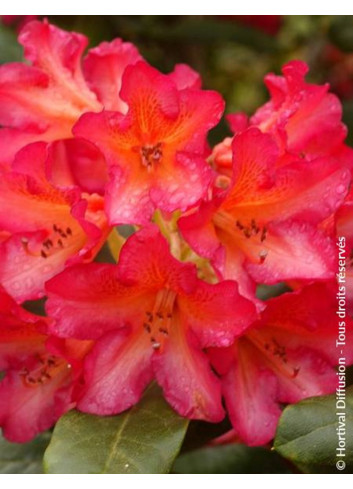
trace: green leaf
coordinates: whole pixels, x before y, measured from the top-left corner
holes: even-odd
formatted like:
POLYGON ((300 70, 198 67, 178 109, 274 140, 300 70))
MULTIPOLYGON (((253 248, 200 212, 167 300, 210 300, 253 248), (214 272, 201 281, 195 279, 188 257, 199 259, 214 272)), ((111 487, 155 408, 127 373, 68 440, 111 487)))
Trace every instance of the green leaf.
POLYGON ((51 433, 44 433, 32 441, 28 443, 21 444, 9 442, 0 436, 0 473, 5 474, 16 474, 20 473, 25 474, 34 474, 43 473, 42 461, 44 452, 50 440, 51 433))
POLYGON ((3 63, 13 61, 22 61, 22 52, 23 52, 22 48, 18 43, 16 34, 10 29, 0 23, 0 63, 3 63))
POLYGON ((166 404, 158 387, 154 386, 149 389, 139 404, 120 415, 107 417, 97 416, 71 411, 60 419, 55 428, 51 442, 45 454, 44 461, 45 470, 50 473, 78 473, 82 474, 91 473, 168 473, 180 449, 188 426, 188 420, 180 417, 166 404))
POLYGON ((173 472, 177 473, 200 474, 206 473, 211 474, 239 474, 262 473, 292 473, 286 461, 277 454, 267 449, 258 447, 249 447, 239 444, 208 447, 185 453, 178 457, 173 468, 173 472))
POLYGON ((337 460, 336 451, 338 444, 338 435, 336 430, 338 426, 338 418, 337 413, 345 413, 345 431, 346 447, 344 460, 346 464, 345 472, 351 473, 353 469, 353 388, 349 387, 346 392, 346 403, 345 410, 336 409, 336 396, 314 397, 289 406, 283 411, 277 430, 274 447, 277 452, 293 462, 304 471, 315 473, 337 473, 336 464, 337 460))

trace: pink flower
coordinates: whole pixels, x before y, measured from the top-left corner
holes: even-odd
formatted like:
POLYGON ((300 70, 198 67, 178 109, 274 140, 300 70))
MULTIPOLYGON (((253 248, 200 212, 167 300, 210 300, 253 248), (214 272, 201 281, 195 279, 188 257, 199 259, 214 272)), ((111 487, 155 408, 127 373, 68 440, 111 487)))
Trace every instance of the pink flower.
POLYGON ((122 249, 118 265, 93 264, 73 267, 58 275, 47 283, 47 312, 58 321, 51 326, 52 333, 62 337, 95 340, 95 345, 85 362, 85 385, 77 406, 82 411, 104 415, 118 413, 137 403, 146 387, 154 377, 163 389, 166 399, 180 414, 192 418, 219 421, 223 418, 219 381, 210 368, 208 360, 202 349, 206 347, 219 345, 228 346, 256 316, 252 303, 240 297, 235 282, 225 281, 214 286, 197 279, 195 267, 191 264, 181 263, 170 255, 168 244, 155 227, 147 227, 130 237, 122 249))
MULTIPOLYGON (((313 284, 299 291, 288 293, 270 300, 260 319, 227 349, 212 349, 210 354, 216 369, 222 376, 222 386, 228 412, 234 429, 233 435, 249 445, 262 445, 268 443, 274 436, 281 410, 278 403, 294 403, 308 397, 328 394, 335 391, 337 384, 337 375, 334 367, 338 361, 336 342, 338 332, 337 307, 335 289, 322 284, 313 284)), ((353 350, 349 346, 353 339, 353 322, 347 318, 347 346, 345 353, 347 364, 353 363, 353 350)))
POLYGON ((19 301, 35 299, 44 295, 44 282, 72 263, 91 261, 102 246, 109 232, 103 208, 103 199, 97 195, 82 194, 76 186, 64 187, 56 186, 48 180, 48 175, 53 176, 54 180, 60 177, 52 175, 55 164, 55 158, 49 158, 47 145, 43 142, 29 145, 19 152, 15 160, 12 171, 2 171, 0 182, 0 227, 5 235, 0 241, 0 281, 9 293, 19 301))
POLYGON ((241 294, 252 298, 255 291, 255 282, 271 284, 284 280, 295 279, 327 279, 335 275, 336 255, 333 240, 318 229, 318 224, 337 210, 344 198, 350 182, 350 172, 342 167, 334 158, 320 158, 308 164, 300 159, 280 154, 278 147, 270 135, 261 133, 257 128, 250 128, 234 137, 232 145, 233 158, 232 162, 233 168, 232 178, 226 190, 215 189, 213 199, 203 203, 198 211, 178 221, 182 234, 196 252, 211 259, 220 276, 239 281, 241 294))
POLYGON ((250 125, 256 125, 261 131, 273 134, 279 141, 283 141, 289 152, 300 155, 309 160, 329 154, 333 154, 340 151, 347 133, 346 128, 341 121, 342 117, 342 108, 339 99, 333 94, 328 92, 329 84, 322 85, 308 84, 304 78, 308 71, 308 67, 303 61, 293 61, 282 67, 283 77, 269 74, 264 78, 272 99, 262 107, 257 110, 255 114, 250 120, 250 125))
POLYGON ((19 36, 19 41, 24 46, 25 57, 31 64, 9 63, 0 67, 0 124, 5 127, 1 130, 0 163, 7 166, 17 151, 26 144, 37 141, 49 142, 61 139, 72 138, 72 127, 82 114, 88 111, 99 112, 105 107, 109 109, 121 109, 124 105, 119 96, 122 75, 127 65, 135 62, 141 58, 136 48, 131 43, 124 43, 118 39, 110 43, 105 43, 88 52, 82 67, 81 59, 88 42, 85 36, 74 32, 69 33, 46 22, 33 21, 25 25, 19 36))
POLYGON ((215 92, 201 90, 195 87, 195 77, 193 73, 181 67, 171 75, 163 75, 142 61, 134 65, 130 65, 124 72, 120 97, 128 105, 128 111, 125 115, 120 112, 104 111, 98 114, 85 114, 75 126, 74 134, 95 143, 106 157, 110 171, 110 182, 107 187, 106 196, 106 208, 110 224, 130 223, 135 224, 147 224, 156 208, 171 212, 179 209, 184 210, 198 202, 205 194, 213 176, 210 166, 205 162, 207 132, 216 125, 222 114, 224 105, 220 96, 215 92))
POLYGON ((49 319, 29 313, 16 304, 14 300, 0 286, 0 370, 6 374, 0 382, 0 423, 4 436, 12 442, 24 442, 28 441, 41 432, 51 427, 59 417, 73 406, 73 389, 79 373, 81 358, 90 346, 90 342, 81 342, 73 340, 56 340, 52 338, 48 340, 47 332, 49 319))
MULTIPOLYGON (((342 106, 337 96, 329 92, 329 84, 322 85, 310 84, 305 81, 305 76, 308 71, 308 66, 303 61, 292 61, 283 66, 282 72, 284 76, 278 76, 271 73, 265 76, 265 83, 270 93, 271 99, 256 111, 250 119, 243 113, 230 114, 227 118, 235 135, 242 131, 247 127, 257 127, 264 133, 269 133, 275 140, 282 155, 288 153, 309 162, 318 158, 329 156, 334 158, 343 165, 353 169, 353 150, 343 143, 348 132, 342 121, 342 106)), ((214 163, 221 170, 228 167, 231 156, 231 151, 228 139, 216 146, 213 156, 214 163)))

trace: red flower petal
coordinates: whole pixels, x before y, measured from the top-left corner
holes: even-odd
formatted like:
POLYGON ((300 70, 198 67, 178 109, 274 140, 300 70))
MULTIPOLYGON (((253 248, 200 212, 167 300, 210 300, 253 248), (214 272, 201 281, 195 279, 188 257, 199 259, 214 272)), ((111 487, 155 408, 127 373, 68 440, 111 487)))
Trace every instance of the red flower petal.
POLYGON ((164 349, 153 357, 153 366, 157 381, 162 388, 166 399, 178 413, 191 419, 201 419, 217 423, 223 419, 224 413, 221 403, 221 394, 219 381, 211 371, 207 357, 197 348, 193 345, 193 341, 191 337, 186 338, 180 330, 172 330, 164 349))
POLYGON ((128 66, 125 71, 120 96, 129 105, 128 113, 124 116, 120 113, 108 112, 84 115, 75 126, 74 133, 95 143, 101 150, 112 168, 111 173, 111 181, 107 189, 107 211, 111 223, 134 223, 146 224, 150 219, 154 210, 160 208, 168 212, 178 209, 185 209, 194 204, 204 196, 211 178, 211 171, 205 160, 207 131, 217 123, 223 110, 223 103, 220 97, 213 92, 190 89, 178 90, 171 77, 160 73, 141 61, 136 64, 128 66))
POLYGON ((239 295, 237 284, 231 281, 224 281, 214 286, 198 280, 198 287, 194 293, 180 298, 179 304, 182 315, 185 322, 193 331, 203 347, 220 346, 229 346, 234 340, 235 336, 240 336, 249 325, 252 322, 256 319, 256 310, 253 304, 239 295))
POLYGON ((124 42, 120 39, 116 39, 109 43, 105 41, 93 49, 89 50, 84 62, 83 66, 85 77, 91 90, 96 94, 98 99, 107 110, 115 110, 124 113, 127 111, 127 104, 120 98, 119 94, 121 87, 123 73, 128 65, 133 64, 142 59, 136 47, 132 43, 124 42))
POLYGON ((11 369, 0 383, 0 424, 2 428, 4 436, 10 441, 20 443, 27 442, 39 433, 51 427, 61 415, 65 413, 71 406, 71 391, 72 387, 67 369, 64 369, 52 379, 39 386, 26 386, 20 372, 11 369))
POLYGON ((148 337, 140 334, 133 334, 126 331, 108 333, 99 340, 87 358, 85 364, 85 384, 77 407, 83 411, 103 415, 116 414, 129 408, 138 402, 144 390, 153 377, 151 359, 153 353, 148 337))
POLYGON ((281 413, 276 401, 277 397, 277 383, 275 375, 269 370, 265 368, 257 358, 257 352, 242 340, 239 343, 237 356, 231 369, 224 378, 223 383, 223 390, 227 409, 233 426, 236 432, 245 443, 250 446, 264 445, 274 438, 277 423, 281 413))

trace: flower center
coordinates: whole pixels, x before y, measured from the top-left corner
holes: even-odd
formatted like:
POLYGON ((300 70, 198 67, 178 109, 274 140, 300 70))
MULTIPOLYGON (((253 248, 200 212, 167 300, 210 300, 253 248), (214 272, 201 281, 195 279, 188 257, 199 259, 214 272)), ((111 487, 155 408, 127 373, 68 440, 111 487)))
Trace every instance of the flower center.
POLYGON ((45 384, 48 382, 61 371, 65 368, 65 370, 70 368, 66 361, 64 359, 50 355, 40 355, 36 366, 30 370, 27 368, 23 368, 19 374, 22 378, 22 380, 25 386, 34 387, 45 384))
POLYGON ((286 347, 278 341, 275 337, 271 336, 267 337, 257 331, 253 330, 246 335, 248 340, 261 352, 272 370, 285 376, 291 379, 296 378, 301 368, 291 364, 288 359, 286 347))
POLYGON ((65 226, 62 228, 56 224, 53 224, 52 231, 48 237, 42 242, 40 249, 36 251, 30 250, 30 246, 27 238, 22 238, 22 244, 27 254, 34 256, 40 256, 45 259, 49 257, 58 251, 63 249, 71 242, 74 232, 72 228, 68 226, 65 226))
POLYGON ((234 239, 236 245, 240 247, 247 255, 250 252, 248 239, 253 246, 254 261, 258 260, 260 264, 264 263, 268 253, 268 250, 265 246, 268 231, 266 226, 258 223, 254 218, 246 221, 235 218, 227 212, 220 210, 213 215, 213 222, 216 228, 229 235, 234 239))
POLYGON ((151 172, 156 164, 158 164, 161 160, 163 155, 162 148, 162 144, 160 142, 154 145, 145 145, 140 148, 141 162, 142 166, 146 168, 148 172, 151 172))
POLYGON ((168 289, 162 289, 157 294, 153 310, 151 311, 146 311, 146 320, 143 325, 144 329, 150 337, 150 339, 152 346, 155 350, 161 349, 165 340, 168 336, 172 325, 173 317, 173 312, 175 305, 176 293, 168 289))

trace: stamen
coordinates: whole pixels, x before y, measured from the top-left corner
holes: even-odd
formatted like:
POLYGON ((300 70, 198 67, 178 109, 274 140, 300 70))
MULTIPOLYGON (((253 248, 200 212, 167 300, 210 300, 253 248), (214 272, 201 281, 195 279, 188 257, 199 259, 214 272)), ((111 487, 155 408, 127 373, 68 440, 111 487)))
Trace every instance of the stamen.
POLYGON ((262 353, 264 358, 267 362, 271 369, 289 378, 296 378, 300 370, 299 367, 291 365, 288 358, 286 347, 282 344, 274 337, 266 338, 258 331, 253 330, 246 335, 248 340, 262 353))
POLYGON ((263 264, 268 254, 268 251, 266 250, 261 250, 259 254, 260 262, 260 264, 263 264))
POLYGON ((162 289, 157 294, 153 310, 153 312, 147 311, 145 312, 147 321, 143 323, 143 328, 150 336, 150 340, 154 349, 157 350, 161 349, 167 336, 168 337, 172 325, 173 317, 173 312, 175 305, 176 294, 172 291, 168 289, 162 289))
POLYGON ((142 166, 146 167, 148 172, 152 171, 154 165, 160 162, 163 156, 162 149, 162 144, 160 142, 154 145, 146 145, 140 148, 141 162, 142 166))
POLYGON ((64 367, 67 367, 66 362, 62 359, 56 357, 44 355, 45 356, 38 356, 38 365, 30 371, 28 368, 23 368, 19 374, 25 386, 34 387, 42 385, 51 380, 56 373, 64 367))

